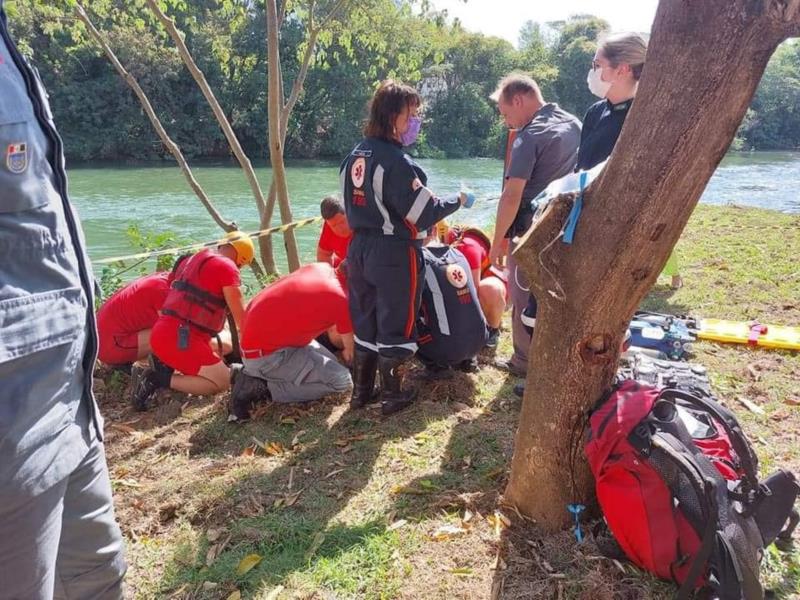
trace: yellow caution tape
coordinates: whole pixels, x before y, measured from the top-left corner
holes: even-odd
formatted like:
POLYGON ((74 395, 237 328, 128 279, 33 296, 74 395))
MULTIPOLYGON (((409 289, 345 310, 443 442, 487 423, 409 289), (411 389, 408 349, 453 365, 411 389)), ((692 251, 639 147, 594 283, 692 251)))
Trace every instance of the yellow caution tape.
MULTIPOLYGON (((96 264, 109 264, 129 260, 135 260, 167 255, 180 254, 197 251, 204 248, 213 247, 223 243, 228 243, 224 240, 218 239, 210 242, 200 243, 179 247, 139 253, 130 255, 106 258, 93 261, 96 264)), ((277 233, 282 233, 289 230, 298 228, 313 224, 322 220, 321 216, 296 221, 280 226, 264 229, 249 233, 241 232, 251 238, 265 237, 277 233)))

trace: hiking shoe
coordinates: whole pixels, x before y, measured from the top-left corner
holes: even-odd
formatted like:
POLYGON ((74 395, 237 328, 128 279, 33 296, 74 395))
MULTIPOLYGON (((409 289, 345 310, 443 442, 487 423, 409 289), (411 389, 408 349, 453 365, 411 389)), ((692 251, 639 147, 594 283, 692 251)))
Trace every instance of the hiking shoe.
POLYGON ((488 337, 484 347, 492 348, 496 348, 499 342, 499 338, 500 332, 499 328, 488 327, 488 337))
POLYGON ((525 370, 513 363, 511 359, 498 359, 494 361, 494 366, 498 369, 505 371, 515 376, 524 378, 526 374, 525 370))
POLYGON ((414 375, 414 378, 426 381, 438 381, 452 379, 454 373, 450 367, 431 364, 425 366, 425 369, 414 375))
POLYGON ((141 374, 133 391, 132 403, 135 410, 139 412, 147 411, 149 405, 160 388, 164 387, 159 382, 159 376, 154 370, 147 368, 141 374))

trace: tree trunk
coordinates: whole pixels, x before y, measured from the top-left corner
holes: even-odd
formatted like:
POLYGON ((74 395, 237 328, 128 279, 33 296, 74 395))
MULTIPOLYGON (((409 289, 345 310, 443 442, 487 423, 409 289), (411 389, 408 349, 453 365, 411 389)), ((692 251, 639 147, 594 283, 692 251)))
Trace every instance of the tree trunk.
POLYGON ((567 246, 558 238, 574 200, 570 194, 555 199, 537 224, 522 238, 517 254, 539 303, 535 332, 506 500, 549 530, 559 529, 570 522, 567 504, 591 500, 594 486, 583 455, 584 416, 609 386, 615 372, 622 335, 634 311, 655 282, 706 185, 730 145, 772 53, 781 41, 800 32, 800 0, 662 0, 657 10, 642 81, 612 158, 597 180, 587 189, 574 243, 567 246))
MULTIPOLYGON (((280 59, 279 48, 279 26, 276 0, 266 0, 268 51, 268 97, 269 151, 274 183, 282 221, 285 225, 293 220, 289 202, 283 151, 283 141, 281 137, 281 122, 282 100, 279 93, 281 87, 279 63, 280 59)), ((288 262, 289 270, 293 271, 300 267, 299 255, 294 230, 290 230, 284 233, 284 240, 288 262)))

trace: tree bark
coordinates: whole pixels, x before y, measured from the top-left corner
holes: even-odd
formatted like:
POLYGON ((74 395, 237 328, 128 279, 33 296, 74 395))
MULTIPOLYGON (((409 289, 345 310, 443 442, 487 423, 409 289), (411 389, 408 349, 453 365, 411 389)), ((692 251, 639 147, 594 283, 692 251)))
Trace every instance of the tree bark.
POLYGON ((550 531, 568 525, 571 519, 566 504, 591 501, 594 484, 583 456, 583 436, 587 412, 610 386, 616 367, 623 333, 637 306, 653 285, 705 187, 731 143, 769 59, 780 42, 800 31, 800 0, 661 0, 653 25, 646 65, 636 98, 610 161, 596 181, 587 189, 574 243, 566 246, 559 237, 574 200, 571 194, 555 199, 539 221, 525 234, 516 253, 538 299, 538 313, 510 479, 505 492, 505 499, 550 531))
MULTIPOLYGON (((269 150, 275 188, 282 221, 284 224, 292 221, 291 207, 289 201, 283 152, 283 141, 281 137, 281 123, 282 99, 279 92, 281 89, 279 39, 280 24, 278 18, 276 0, 266 0, 266 5, 268 53, 268 100, 269 150)), ((300 265, 299 254, 293 228, 284 233, 284 240, 288 263, 290 271, 296 270, 300 265)))
MULTIPOLYGON (((261 222, 266 212, 266 202, 255 172, 250 160, 244 151, 227 117, 209 85, 203 73, 197 65, 188 49, 180 32, 175 25, 174 20, 166 16, 155 0, 147 0, 147 4, 163 25, 175 44, 185 65, 197 83, 213 112, 226 138, 233 153, 244 172, 254 197, 261 222)), ((270 237, 259 237, 260 254, 266 270, 270 274, 275 274, 276 270, 270 237)))

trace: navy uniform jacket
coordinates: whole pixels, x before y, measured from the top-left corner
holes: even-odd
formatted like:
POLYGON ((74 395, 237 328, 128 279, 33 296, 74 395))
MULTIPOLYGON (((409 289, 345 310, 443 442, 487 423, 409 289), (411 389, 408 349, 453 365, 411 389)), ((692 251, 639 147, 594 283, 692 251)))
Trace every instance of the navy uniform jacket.
POLYGON ((455 365, 477 355, 485 345, 487 338, 487 327, 468 262, 461 252, 448 246, 435 247, 424 247, 422 251, 425 262, 425 273, 422 300, 417 327, 418 331, 418 354, 424 359, 442 366, 455 365))
POLYGON ((577 161, 576 171, 590 169, 608 158, 613 150, 633 101, 631 99, 614 105, 607 100, 602 100, 592 105, 585 113, 577 161))
POLYGON ((93 306, 93 282, 80 226, 68 199, 62 142, 55 129, 46 94, 36 72, 27 64, 9 38, 5 14, 0 3, 0 209, 0 497, 40 493, 75 470, 96 438, 101 438, 101 423, 92 394, 92 373, 97 347, 93 306))
POLYGON ((457 194, 445 199, 438 198, 426 187, 427 177, 424 172, 398 144, 368 137, 357 145, 342 163, 340 170, 342 193, 349 225, 356 233, 365 232, 411 240, 423 240, 426 236, 426 230, 459 208, 460 204, 457 194))

